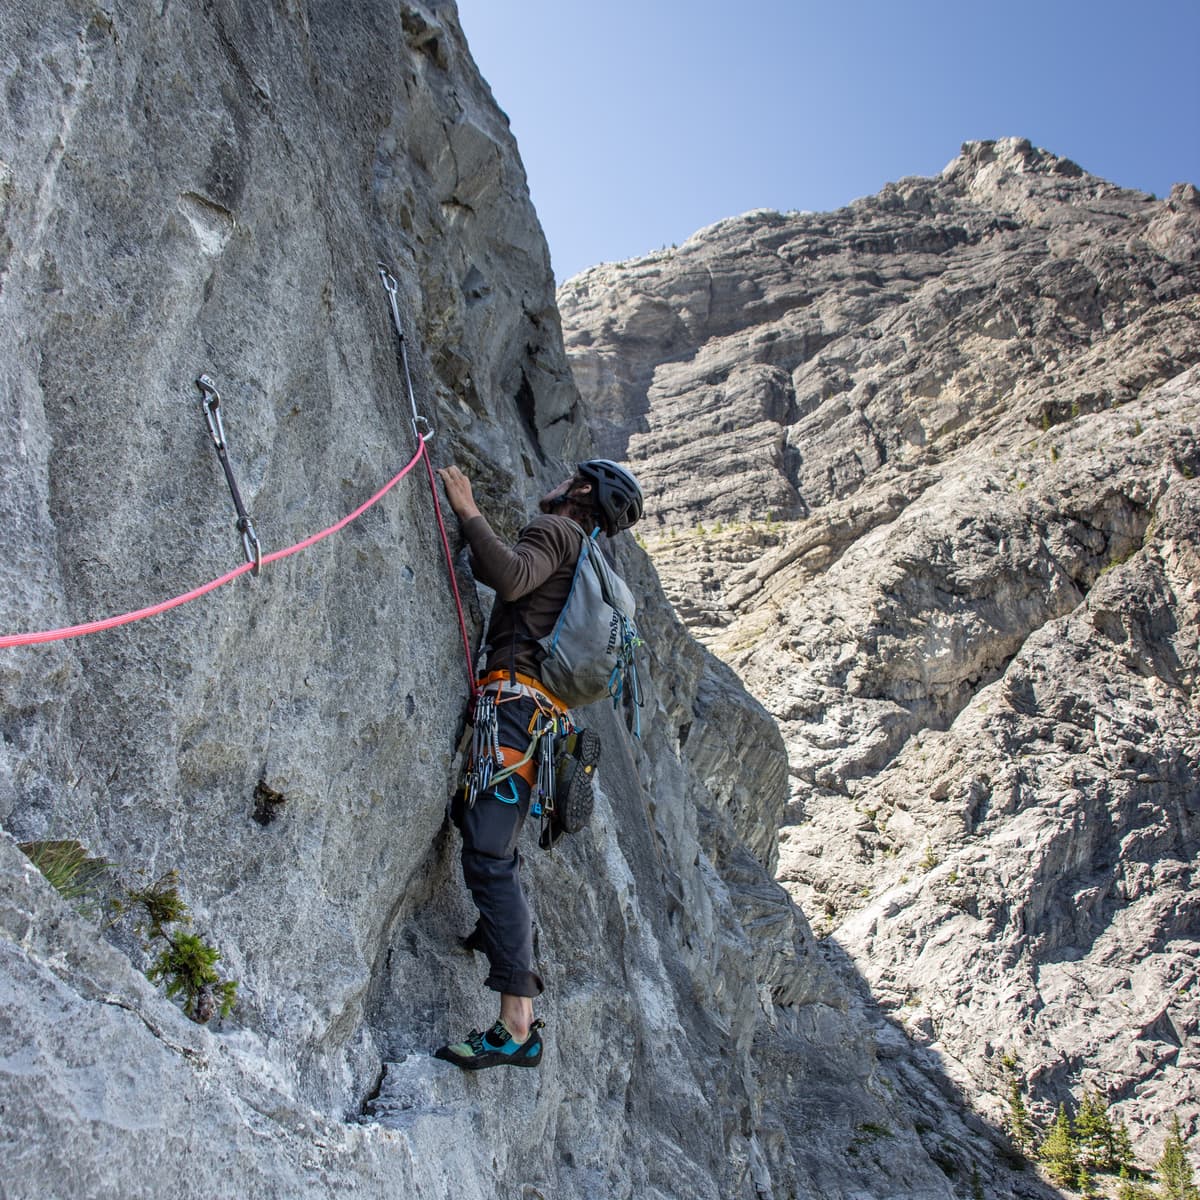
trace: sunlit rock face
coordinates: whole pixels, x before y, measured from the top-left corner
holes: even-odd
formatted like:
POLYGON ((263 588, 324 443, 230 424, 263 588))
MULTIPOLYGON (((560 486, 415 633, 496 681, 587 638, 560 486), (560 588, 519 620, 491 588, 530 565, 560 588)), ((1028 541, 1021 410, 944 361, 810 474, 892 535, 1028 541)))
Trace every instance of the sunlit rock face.
POLYGON ((832 959, 853 965, 882 1007, 996 1118, 1005 1106, 1003 1055, 1013 1055, 1037 1113, 1098 1088, 1131 1125, 1145 1161, 1156 1160, 1170 1110, 1194 1128, 1200 1108, 1199 888, 1194 876, 1200 820, 1196 680, 1200 518, 1200 196, 1182 183, 1164 200, 1120 189, 1023 140, 968 143, 938 178, 907 178, 832 214, 753 212, 703 230, 674 250, 587 271, 559 289, 568 352, 605 451, 632 460, 655 496, 645 539, 669 595, 693 632, 738 672, 781 724, 792 776, 777 875, 811 917, 832 959))
MULTIPOLYGON (((621 712, 587 711, 604 742, 596 822, 547 856, 527 837, 525 868, 537 915, 548 1051, 540 1071, 463 1075, 428 1053, 495 1016, 482 965, 457 948, 473 920, 443 812, 458 772, 467 669, 422 463, 381 501, 336 535, 166 614, 90 637, 0 652, 0 1125, 5 1196, 672 1198, 956 1196, 976 1168, 1001 1196, 1039 1188, 996 1158, 997 1131, 974 1119, 934 1055, 907 1040, 819 954, 805 917, 773 878, 787 798, 787 760, 775 722, 676 620, 647 558, 626 535, 612 549, 640 602, 645 700, 638 742, 621 712), (76 838, 132 886, 178 875, 180 893, 240 998, 228 1019, 197 1026, 141 972, 152 961, 127 924, 57 896, 14 843, 76 838)), ((396 474, 417 449, 377 262, 395 277, 419 412, 436 463, 459 462, 503 533, 514 535, 533 500, 593 447, 562 343, 548 258, 509 127, 472 64, 452 3, 56 3, 9 0, 0 9, 5 104, 0 113, 0 411, 8 448, 0 474, 0 627, 5 633, 63 626, 167 600, 240 563, 243 549, 194 381, 205 370, 217 386, 235 477, 268 555, 332 524, 396 474)), ((479 641, 482 600, 461 568, 469 639, 479 641)))

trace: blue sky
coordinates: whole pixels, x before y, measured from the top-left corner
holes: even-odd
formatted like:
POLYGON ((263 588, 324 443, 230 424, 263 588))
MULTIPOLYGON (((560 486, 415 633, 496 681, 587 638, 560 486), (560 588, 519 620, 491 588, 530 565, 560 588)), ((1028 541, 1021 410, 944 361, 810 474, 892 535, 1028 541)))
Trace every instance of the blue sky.
POLYGON ((1176 180, 1200 183, 1200 0, 1008 0, 1004 5, 968 0, 824 0, 820 5, 803 0, 641 0, 522 0, 458 0, 460 18, 476 61, 513 126, 559 282, 598 262, 624 259, 681 241, 705 224, 755 208, 830 210, 906 175, 933 175, 955 156, 964 140, 1019 135, 1123 186, 1165 195, 1176 180))

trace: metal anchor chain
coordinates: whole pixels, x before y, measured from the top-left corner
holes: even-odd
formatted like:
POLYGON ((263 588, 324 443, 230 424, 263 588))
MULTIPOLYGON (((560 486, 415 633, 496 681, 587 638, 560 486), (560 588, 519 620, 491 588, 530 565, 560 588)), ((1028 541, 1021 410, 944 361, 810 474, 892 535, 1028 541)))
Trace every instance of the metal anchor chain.
POLYGON ((262 557, 260 544, 251 519, 245 508, 231 467, 220 408, 220 396, 212 379, 206 374, 201 374, 196 381, 202 395, 202 407, 209 432, 214 444, 231 493, 237 515, 235 527, 240 534, 246 561, 252 564, 252 574, 256 576, 260 573, 262 557))

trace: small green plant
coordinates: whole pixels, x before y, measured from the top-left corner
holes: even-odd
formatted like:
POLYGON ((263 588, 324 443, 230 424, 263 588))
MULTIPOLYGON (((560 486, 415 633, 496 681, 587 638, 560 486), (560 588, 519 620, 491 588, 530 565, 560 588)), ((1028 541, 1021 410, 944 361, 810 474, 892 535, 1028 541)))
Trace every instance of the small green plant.
POLYGON ((890 1128, 886 1126, 871 1122, 863 1122, 858 1125, 858 1130, 863 1134, 874 1138, 894 1136, 890 1128))
POLYGON ((111 862, 91 855, 80 842, 71 838, 20 843, 20 849, 66 899, 84 902, 80 910, 86 914, 96 911, 101 892, 116 887, 120 893, 107 901, 112 913, 109 929, 125 916, 131 918, 134 932, 150 954, 159 942, 165 944, 146 973, 152 982, 163 982, 168 998, 183 997, 185 1014, 202 1024, 218 1013, 227 1017, 236 1003, 237 981, 222 979, 216 967, 221 953, 196 934, 177 928, 191 923, 190 910, 180 894, 178 871, 170 870, 149 885, 129 886, 119 879, 111 862))
POLYGON ((150 939, 168 936, 167 926, 177 923, 186 923, 190 921, 189 910, 180 893, 178 872, 174 868, 146 887, 124 888, 124 895, 111 901, 114 914, 118 916, 131 912, 139 914, 135 919, 135 930, 142 936, 150 939))
POLYGON ((222 1017, 228 1016, 236 1002, 236 981, 222 980, 216 968, 220 955, 217 949, 193 933, 178 933, 167 937, 168 945, 160 953, 146 973, 152 982, 164 982, 167 997, 173 998, 183 995, 185 1014, 203 1024, 218 1011, 222 1017))
POLYGON ((931 844, 927 842, 924 854, 918 865, 927 872, 938 866, 940 861, 931 844))
POLYGON ((1057 462, 1060 457, 1060 450, 1057 444, 1052 444, 1050 450, 1051 461, 1057 462))
POLYGON ((192 924, 192 915, 179 889, 179 871, 172 869, 144 887, 126 887, 112 902, 114 921, 128 915, 133 921, 133 927, 147 953, 153 953, 158 943, 166 943, 145 972, 151 983, 162 983, 169 999, 184 996, 184 1012, 201 1026, 219 1014, 227 1017, 238 1000, 238 985, 234 979, 222 979, 215 966, 221 959, 221 952, 197 935, 180 930, 178 926, 192 924))
POLYGON ((228 1016, 236 1003, 237 981, 222 979, 216 967, 221 957, 217 949, 197 935, 178 928, 191 923, 190 910, 180 894, 178 872, 172 869, 148 886, 124 889, 124 895, 111 901, 115 919, 130 915, 147 952, 153 952, 159 942, 166 943, 146 972, 152 982, 163 983, 168 997, 172 999, 182 996, 185 1014, 198 1023, 206 1023, 215 1015, 228 1016))
POLYGON ((91 911, 101 878, 112 867, 108 861, 91 855, 77 839, 34 841, 19 843, 19 848, 55 889, 67 900, 81 902, 79 906, 83 912, 91 911))
POLYGON ((872 1122, 863 1122, 858 1125, 848 1148, 848 1153, 855 1156, 865 1147, 882 1138, 890 1138, 895 1136, 888 1127, 872 1122))

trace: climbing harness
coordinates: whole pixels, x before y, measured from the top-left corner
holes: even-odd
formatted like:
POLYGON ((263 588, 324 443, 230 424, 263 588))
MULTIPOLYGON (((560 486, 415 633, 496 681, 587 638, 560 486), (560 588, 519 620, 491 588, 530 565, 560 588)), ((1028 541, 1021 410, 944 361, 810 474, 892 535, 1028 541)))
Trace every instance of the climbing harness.
POLYGON ((574 727, 565 706, 528 677, 516 672, 496 671, 483 677, 478 684, 472 716, 472 741, 464 783, 466 803, 470 808, 484 791, 493 790, 515 776, 525 779, 533 792, 533 813, 540 816, 542 800, 553 808, 553 789, 542 784, 541 762, 547 743, 551 744, 556 730, 571 731, 574 727), (532 698, 536 707, 528 729, 530 740, 524 751, 501 744, 499 736, 499 706, 520 698, 532 698))
POLYGON ((512 671, 502 668, 487 673, 477 682, 480 690, 494 689, 495 685, 503 683, 504 692, 523 695, 533 699, 542 707, 548 707, 558 713, 565 715, 568 711, 568 705, 552 692, 540 681, 518 671, 512 671))
POLYGON ((530 815, 540 818, 539 845, 549 851, 562 833, 577 833, 590 821, 593 808, 592 777, 600 756, 600 740, 593 731, 577 727, 565 706, 529 677, 500 669, 482 678, 472 715, 472 740, 463 784, 465 805, 470 808, 487 791, 500 803, 516 804, 520 801, 514 780, 521 777, 530 788, 530 815), (532 699, 536 706, 528 726, 529 741, 524 751, 500 743, 499 705, 522 698, 532 699))
MULTIPOLYGON (((407 357, 407 342, 399 310, 397 281, 382 262, 376 264, 382 285, 388 296, 390 311, 398 345, 398 358, 411 411, 411 423, 414 435, 423 449, 435 432, 431 423, 418 411, 407 357)), ((460 593, 430 456, 424 453, 425 464, 438 526, 457 614, 466 660, 468 689, 472 698, 477 695, 472 652, 460 593)))
POLYGON ((516 777, 523 778, 533 790, 538 779, 534 758, 545 732, 538 719, 544 716, 555 721, 570 722, 566 710, 555 707, 556 701, 522 677, 509 682, 508 672, 496 672, 479 681, 472 711, 472 740, 464 782, 465 799, 468 807, 473 807, 479 795, 490 789, 495 793, 499 785, 516 777), (529 728, 531 739, 524 751, 501 744, 499 734, 499 705, 524 697, 534 699, 537 708, 529 728))
POLYGON ((247 563, 251 565, 251 574, 257 577, 260 572, 262 560, 261 548, 251 520, 243 503, 230 462, 221 413, 221 402, 219 393, 211 377, 202 373, 195 381, 202 394, 202 410, 233 500, 237 516, 235 527, 240 534, 247 563))

